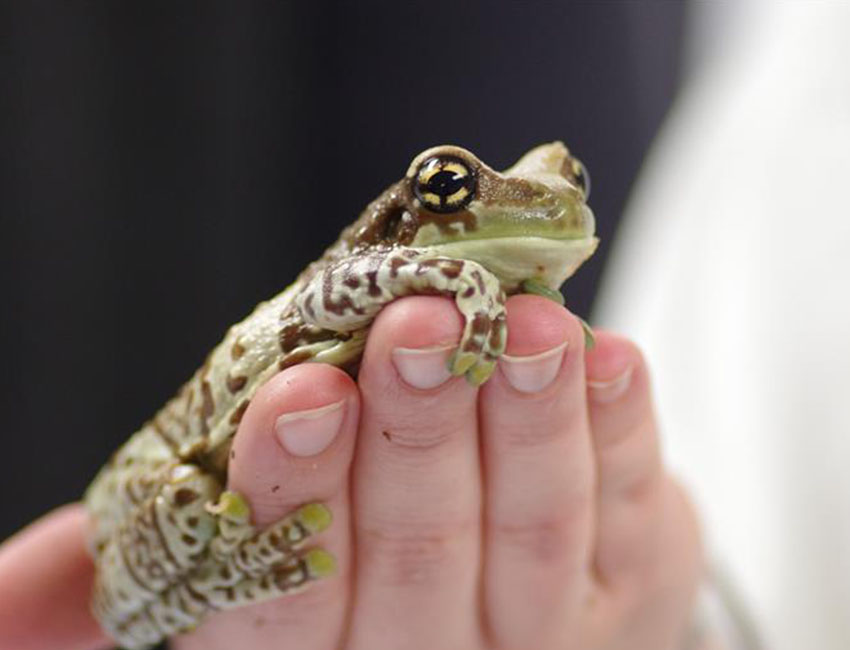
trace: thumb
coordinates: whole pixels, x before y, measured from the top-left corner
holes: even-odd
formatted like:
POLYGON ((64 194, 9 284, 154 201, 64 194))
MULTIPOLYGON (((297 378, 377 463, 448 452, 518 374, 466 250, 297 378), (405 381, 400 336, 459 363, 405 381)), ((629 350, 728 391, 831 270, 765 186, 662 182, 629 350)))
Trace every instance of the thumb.
POLYGON ((0 648, 14 648, 18 650, 98 650, 112 645, 90 613, 89 608, 94 569, 85 547, 86 514, 80 503, 61 507, 44 516, 0 545, 0 648))

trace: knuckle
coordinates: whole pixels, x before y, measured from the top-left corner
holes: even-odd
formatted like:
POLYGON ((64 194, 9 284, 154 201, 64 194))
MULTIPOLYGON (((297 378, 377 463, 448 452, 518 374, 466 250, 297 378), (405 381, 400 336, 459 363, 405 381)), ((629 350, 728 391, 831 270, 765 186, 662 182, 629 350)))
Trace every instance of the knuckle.
POLYGON ((651 428, 640 425, 631 429, 616 441, 604 447, 597 447, 597 451, 603 470, 600 491, 605 496, 617 496, 631 503, 641 503, 654 494, 653 490, 663 475, 663 465, 657 441, 651 428))
POLYGON ((361 542, 367 561, 376 568, 382 582, 391 586, 409 586, 434 584, 454 575, 468 552, 468 526, 461 525, 452 527, 441 525, 416 532, 417 528, 404 531, 369 530, 361 531, 361 542))
POLYGON ((576 550, 584 547, 588 542, 590 528, 589 519, 590 511, 589 507, 581 507, 572 511, 565 511, 525 520, 514 520, 491 523, 488 532, 491 542, 511 549, 525 557, 527 561, 549 565, 557 565, 577 556, 576 550))
POLYGON ((440 427, 434 427, 422 428, 418 426, 408 426, 396 424, 396 426, 382 428, 382 435, 393 447, 394 451, 416 456, 442 449, 452 440, 456 438, 456 428, 440 427))
POLYGON ((423 406, 415 409, 400 408, 393 412, 372 410, 372 419, 383 437, 392 447, 393 452, 402 456, 407 455, 417 458, 432 456, 436 458, 442 458, 448 453, 448 449, 469 435, 471 415, 459 413, 440 414, 437 405, 431 406, 431 400, 424 400, 423 406))
POLYGON ((532 450, 539 449, 544 450, 551 447, 564 437, 564 432, 558 427, 539 425, 535 422, 516 423, 512 426, 503 426, 499 433, 500 443, 507 450, 532 450))
POLYGON ((654 439, 656 432, 656 427, 654 414, 650 406, 646 404, 628 404, 619 406, 620 410, 616 417, 609 421, 606 427, 597 427, 595 432, 596 444, 601 449, 614 448, 634 439, 645 441, 654 439))
POLYGON ((558 386, 550 386, 542 394, 528 397, 522 397, 522 408, 517 409, 517 415, 506 414, 497 420, 498 430, 498 444, 504 447, 506 451, 516 450, 537 449, 541 450, 554 449, 561 444, 572 444, 586 435, 587 426, 584 411, 579 404, 565 403, 557 398, 558 386))

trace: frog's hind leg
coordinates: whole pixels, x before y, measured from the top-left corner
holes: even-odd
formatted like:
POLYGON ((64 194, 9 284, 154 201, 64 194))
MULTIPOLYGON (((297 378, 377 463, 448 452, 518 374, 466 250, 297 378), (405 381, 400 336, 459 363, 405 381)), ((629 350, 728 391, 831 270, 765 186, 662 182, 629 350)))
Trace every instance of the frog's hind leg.
POLYGON ((95 559, 97 567, 92 610, 106 630, 127 648, 144 648, 155 644, 166 636, 194 626, 208 610, 241 605, 260 597, 271 597, 289 592, 310 580, 328 574, 334 561, 321 551, 314 550, 298 557, 297 552, 311 536, 329 525, 331 516, 325 507, 317 504, 303 506, 258 535, 250 522, 250 509, 245 499, 235 492, 223 491, 218 479, 193 463, 174 465, 163 477, 158 489, 146 500, 137 504, 115 528, 95 559))
MULTIPOLYGON (((309 504, 301 507, 263 532, 250 537, 233 546, 227 546, 228 553, 222 556, 212 550, 219 538, 214 539, 204 560, 181 581, 166 589, 111 630, 112 634, 130 650, 149 647, 166 637, 191 630, 211 611, 233 608, 274 598, 300 590, 310 582, 329 575, 335 571, 335 560, 329 553, 317 548, 299 552, 309 538, 330 525, 330 512, 321 504, 309 504)), ((225 491, 216 507, 206 509, 215 511, 223 502, 232 515, 239 510, 240 495, 225 491)))
POLYGON ((320 504, 307 504, 299 508, 264 531, 246 540, 233 549, 233 553, 222 561, 212 556, 188 577, 187 586, 197 596, 202 596, 211 609, 226 609, 262 601, 293 592, 310 581, 330 575, 335 572, 336 564, 332 555, 321 549, 313 548, 302 552, 301 550, 310 538, 327 528, 331 522, 330 510, 320 504))
POLYGON ((205 504, 216 499, 221 491, 219 481, 196 466, 186 464, 174 466, 150 498, 137 504, 115 528, 96 557, 96 575, 92 607, 95 615, 107 631, 114 632, 148 602, 155 599, 196 565, 217 532, 215 517, 206 510, 205 504))

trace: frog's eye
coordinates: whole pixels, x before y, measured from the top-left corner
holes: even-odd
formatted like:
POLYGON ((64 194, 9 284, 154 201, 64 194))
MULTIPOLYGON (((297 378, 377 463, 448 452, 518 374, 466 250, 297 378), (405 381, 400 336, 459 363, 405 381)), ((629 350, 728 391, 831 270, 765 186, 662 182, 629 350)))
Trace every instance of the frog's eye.
POLYGON ((439 213, 451 213, 462 209, 474 198, 477 182, 473 170, 460 157, 443 155, 430 158, 424 161, 419 168, 414 179, 413 186, 414 194, 427 209, 439 213))
POLYGON ((575 182, 583 194, 585 200, 589 199, 591 187, 591 180, 586 168, 578 159, 573 159, 572 164, 572 169, 575 182))

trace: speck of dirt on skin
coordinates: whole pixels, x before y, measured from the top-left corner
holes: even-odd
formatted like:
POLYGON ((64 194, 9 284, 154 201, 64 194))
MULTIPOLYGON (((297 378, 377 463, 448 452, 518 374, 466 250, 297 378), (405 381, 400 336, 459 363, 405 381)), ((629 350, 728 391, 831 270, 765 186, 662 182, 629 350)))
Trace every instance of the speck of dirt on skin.
POLYGON ((280 485, 275 485, 271 488, 271 492, 273 493, 277 492, 280 488, 280 485))
POLYGON ((235 459, 236 455, 235 450, 231 449, 230 456, 231 459, 235 459))
POLYGON ((382 433, 383 437, 388 441, 391 441, 391 435, 389 431, 384 430, 382 433))

